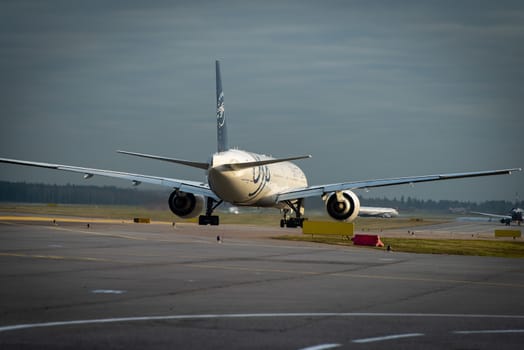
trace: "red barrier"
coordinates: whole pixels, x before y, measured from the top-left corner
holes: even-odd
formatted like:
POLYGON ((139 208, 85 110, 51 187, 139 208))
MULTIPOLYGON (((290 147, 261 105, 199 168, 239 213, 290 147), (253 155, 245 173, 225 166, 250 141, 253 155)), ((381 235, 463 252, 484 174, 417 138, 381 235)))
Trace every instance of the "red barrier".
POLYGON ((354 245, 362 245, 380 247, 384 247, 383 243, 378 235, 355 234, 352 240, 353 240, 354 245))

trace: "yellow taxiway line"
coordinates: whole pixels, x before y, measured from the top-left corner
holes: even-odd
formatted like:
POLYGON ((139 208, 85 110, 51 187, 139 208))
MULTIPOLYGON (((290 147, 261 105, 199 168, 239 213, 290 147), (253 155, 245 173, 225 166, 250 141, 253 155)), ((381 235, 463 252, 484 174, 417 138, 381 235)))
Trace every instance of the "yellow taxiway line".
MULTIPOLYGON (((126 220, 124 219, 111 219, 95 218, 67 217, 63 217, 59 216, 55 217, 51 216, 19 216, 14 215, 10 216, 0 216, 0 221, 18 221, 25 222, 23 221, 32 222, 49 222, 60 223, 58 222, 67 223, 95 223, 118 224, 134 224, 134 221, 131 219, 126 220)), ((172 225, 172 222, 162 221, 151 221, 151 223, 156 224, 165 224, 172 225)))

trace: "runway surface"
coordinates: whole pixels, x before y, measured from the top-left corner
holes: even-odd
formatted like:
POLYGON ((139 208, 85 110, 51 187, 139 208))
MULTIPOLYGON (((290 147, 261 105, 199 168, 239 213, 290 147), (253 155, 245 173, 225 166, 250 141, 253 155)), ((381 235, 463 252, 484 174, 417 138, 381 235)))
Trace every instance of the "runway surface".
POLYGON ((521 349, 524 342, 524 260, 495 258, 408 254, 353 247, 340 247, 272 240, 268 237, 299 232, 291 229, 227 225, 216 227, 201 227, 191 224, 173 226, 162 224, 96 223, 69 222, 15 221, 0 221, 0 349, 46 348, 105 349, 165 348, 172 349, 210 348, 217 349, 332 349, 443 349, 521 349))

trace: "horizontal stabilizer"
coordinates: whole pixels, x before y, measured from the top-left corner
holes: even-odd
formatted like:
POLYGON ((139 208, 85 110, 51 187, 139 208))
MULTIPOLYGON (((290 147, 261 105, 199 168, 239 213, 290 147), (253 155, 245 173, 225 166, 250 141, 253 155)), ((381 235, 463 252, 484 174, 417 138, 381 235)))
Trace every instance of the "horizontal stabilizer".
POLYGON ((169 162, 176 163, 188 166, 202 169, 206 170, 209 168, 209 164, 207 163, 190 161, 186 160, 171 158, 159 156, 140 153, 130 152, 121 150, 117 150, 118 153, 135 156, 146 158, 154 159, 169 162))
POLYGON ((311 158, 311 155, 304 155, 302 156, 298 156, 286 158, 274 159, 270 159, 258 161, 238 163, 224 164, 217 167, 221 170, 239 170, 249 168, 266 165, 284 162, 296 160, 300 159, 304 159, 311 158))

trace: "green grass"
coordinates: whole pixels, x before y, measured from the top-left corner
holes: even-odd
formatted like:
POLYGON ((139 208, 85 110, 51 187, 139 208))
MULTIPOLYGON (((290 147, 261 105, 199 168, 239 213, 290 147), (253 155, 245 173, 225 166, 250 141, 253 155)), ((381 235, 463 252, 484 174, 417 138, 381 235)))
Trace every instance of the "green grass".
MULTIPOLYGON (((84 205, 62 204, 22 204, 2 203, 0 206, 0 212, 7 213, 17 213, 37 215, 46 215, 66 216, 86 218, 95 218, 125 220, 129 220, 136 217, 149 218, 154 221, 181 222, 187 221, 176 216, 168 209, 166 204, 166 208, 156 209, 135 206, 103 205, 84 205)), ((227 224, 247 224, 279 227, 281 216, 278 210, 272 209, 251 210, 247 209, 241 213, 237 215, 229 213, 215 212, 220 218, 220 223, 227 224)))
POLYGON ((524 258, 524 242, 518 241, 494 240, 471 240, 449 239, 413 239, 391 238, 383 238, 382 240, 385 246, 390 245, 396 251, 435 254, 465 255, 484 256, 508 257, 517 258, 524 258))
POLYGON ((355 221, 355 231, 366 231, 379 232, 385 230, 409 228, 420 226, 425 226, 443 223, 451 221, 449 218, 440 218, 436 217, 432 218, 406 218, 402 217, 385 219, 381 218, 366 217, 364 218, 358 217, 355 221))
MULTIPOLYGON (((46 215, 69 216, 89 218, 117 219, 128 220, 137 217, 147 217, 154 221, 180 222, 185 220, 176 217, 168 208, 155 209, 136 206, 114 205, 85 205, 63 204, 37 204, 1 203, 0 211, 6 213, 21 213, 37 215, 46 215)), ((217 211, 216 214, 220 216, 220 222, 226 224, 246 224, 279 227, 281 215, 277 209, 248 209, 241 209, 241 213, 236 215, 217 211)), ((358 218, 355 222, 355 229, 361 231, 369 231, 378 232, 383 230, 426 225, 443 222, 440 218, 427 220, 407 218, 384 219, 378 218, 358 218)), ((311 212, 306 215, 310 220, 327 221, 333 221, 323 212, 311 212)))
MULTIPOLYGON (((382 237, 383 244, 392 246, 393 251, 400 252, 487 256, 510 257, 524 258, 524 241, 492 240, 429 239, 409 238, 394 238, 382 237)), ((154 221, 180 222, 185 220, 177 218, 167 209, 156 209, 128 206, 115 206, 36 204, 0 204, 0 212, 7 213, 23 213, 37 215, 50 215, 129 220, 135 217, 147 217, 154 221)), ((449 218, 395 218, 391 219, 369 218, 358 218, 355 222, 355 230, 362 232, 370 231, 375 232, 441 223, 451 220, 449 218)), ((278 210, 263 210, 244 211, 240 214, 218 213, 221 223, 230 224, 244 224, 279 227, 280 215, 278 210)), ((278 237, 277 239, 314 242, 324 244, 353 245, 352 241, 339 236, 329 236, 292 235, 278 237)), ((330 221, 328 217, 322 213, 313 213, 307 216, 312 220, 330 221)))
MULTIPOLYGON (((404 252, 434 254, 462 255, 479 256, 488 256, 514 258, 524 258, 524 242, 520 241, 484 240, 435 239, 401 238, 396 238, 380 237, 386 248, 390 244, 393 251, 398 252, 404 252)), ((303 241, 335 245, 354 246, 352 241, 339 236, 327 236, 295 235, 293 236, 285 236, 275 237, 275 239, 298 241, 303 241)), ((361 247, 365 249, 377 249, 384 250, 385 248, 379 248, 361 247)))
POLYGON ((168 210, 163 210, 149 209, 141 207, 127 206, 84 205, 56 204, 0 204, 0 211, 4 213, 20 213, 38 215, 47 215, 68 216, 88 218, 117 219, 124 219, 128 220, 137 217, 147 217, 157 221, 173 221, 176 217, 168 210))

